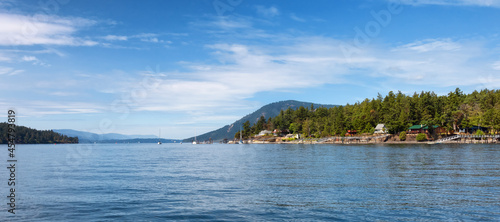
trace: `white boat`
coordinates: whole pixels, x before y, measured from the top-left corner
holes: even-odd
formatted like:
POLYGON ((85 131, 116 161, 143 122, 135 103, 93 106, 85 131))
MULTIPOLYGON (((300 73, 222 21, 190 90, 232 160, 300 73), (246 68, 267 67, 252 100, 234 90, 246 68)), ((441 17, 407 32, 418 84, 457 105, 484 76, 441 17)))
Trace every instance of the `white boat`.
POLYGON ((161 139, 161 128, 159 131, 159 138, 158 136, 159 139, 158 144, 161 145, 162 144, 161 139))
POLYGON ((196 135, 196 131, 195 133, 194 142, 193 140, 192 144, 199 144, 197 142, 196 135))

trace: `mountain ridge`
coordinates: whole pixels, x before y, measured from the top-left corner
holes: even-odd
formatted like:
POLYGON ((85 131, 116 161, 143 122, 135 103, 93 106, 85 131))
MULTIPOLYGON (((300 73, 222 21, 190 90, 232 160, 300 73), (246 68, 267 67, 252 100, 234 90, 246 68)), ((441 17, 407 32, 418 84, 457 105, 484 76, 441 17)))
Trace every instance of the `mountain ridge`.
MULTIPOLYGON (((309 107, 312 105, 315 107, 324 107, 329 108, 334 107, 339 105, 317 104, 318 103, 305 102, 293 100, 287 100, 270 103, 265 105, 253 112, 230 124, 224 126, 218 129, 196 136, 197 141, 205 141, 211 139, 214 141, 217 141, 225 139, 233 139, 236 132, 239 131, 239 127, 248 120, 250 123, 252 125, 257 122, 259 118, 263 115, 266 119, 279 115, 281 110, 285 110, 289 108, 296 109, 300 107, 300 106, 309 107)), ((185 142, 190 142, 194 140, 194 136, 183 140, 185 142)))

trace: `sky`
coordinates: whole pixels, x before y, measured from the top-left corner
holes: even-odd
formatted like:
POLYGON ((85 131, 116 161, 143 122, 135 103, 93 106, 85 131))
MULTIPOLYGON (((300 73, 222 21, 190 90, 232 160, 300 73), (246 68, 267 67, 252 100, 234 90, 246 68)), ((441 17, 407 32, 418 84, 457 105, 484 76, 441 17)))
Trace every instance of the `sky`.
POLYGON ((433 91, 439 95, 444 95, 458 87, 466 93, 487 88, 499 89, 500 82, 500 0, 318 0, 314 1, 232 0, 107 1, 81 0, 48 0, 26 1, 0 0, 0 106, 7 121, 7 110, 13 109, 17 112, 17 124, 39 129, 71 129, 97 133, 110 133, 156 135, 161 128, 161 137, 180 139, 214 130, 231 123, 269 103, 291 99, 308 102, 339 105, 352 104, 393 91, 408 94, 424 91, 433 91))

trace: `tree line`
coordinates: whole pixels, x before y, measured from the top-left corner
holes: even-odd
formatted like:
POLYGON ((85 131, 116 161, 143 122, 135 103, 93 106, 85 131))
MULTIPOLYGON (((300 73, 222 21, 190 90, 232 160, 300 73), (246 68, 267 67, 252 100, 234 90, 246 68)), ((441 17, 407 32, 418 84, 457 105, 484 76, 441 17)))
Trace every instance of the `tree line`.
MULTIPOLYGON (((263 116, 253 125, 248 121, 243 124, 243 137, 248 138, 264 129, 271 130, 277 129, 283 132, 300 133, 306 136, 318 137, 337 136, 344 136, 348 130, 355 130, 359 133, 373 133, 376 124, 385 124, 389 133, 394 134, 405 131, 412 125, 438 125, 450 132, 456 132, 460 129, 475 126, 487 127, 490 133, 500 133, 500 90, 490 90, 486 89, 465 94, 458 88, 446 95, 439 96, 435 93, 430 91, 406 95, 399 91, 395 93, 391 91, 385 97, 380 94, 376 98, 366 99, 362 102, 329 108, 319 107, 301 107, 294 109, 281 110, 278 116, 266 120, 263 116)), ((234 138, 240 138, 237 132, 234 138)))
MULTIPOLYGON (((63 143, 78 143, 78 137, 70 137, 54 132, 51 130, 37 130, 22 126, 15 126, 15 144, 40 144, 63 143)), ((0 123, 0 133, 1 131, 0 140, 0 144, 8 144, 8 123, 0 123)))

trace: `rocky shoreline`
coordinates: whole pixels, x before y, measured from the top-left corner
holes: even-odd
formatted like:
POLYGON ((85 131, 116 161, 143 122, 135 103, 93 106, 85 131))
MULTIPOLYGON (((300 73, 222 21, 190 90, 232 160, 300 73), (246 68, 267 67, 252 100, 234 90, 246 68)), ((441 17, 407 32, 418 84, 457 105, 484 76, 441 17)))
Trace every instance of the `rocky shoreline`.
MULTIPOLYGON (((378 136, 376 137, 372 136, 360 137, 341 137, 319 138, 293 139, 282 137, 253 138, 247 140, 243 140, 243 144, 433 144, 437 143, 456 144, 500 144, 500 138, 459 138, 455 140, 441 141, 437 139, 418 142, 415 138, 409 137, 410 138, 402 142, 396 135, 385 135, 385 137, 378 136)), ((229 141, 228 144, 238 144, 238 141, 229 141)))

